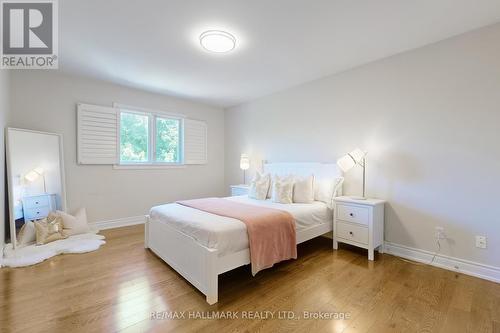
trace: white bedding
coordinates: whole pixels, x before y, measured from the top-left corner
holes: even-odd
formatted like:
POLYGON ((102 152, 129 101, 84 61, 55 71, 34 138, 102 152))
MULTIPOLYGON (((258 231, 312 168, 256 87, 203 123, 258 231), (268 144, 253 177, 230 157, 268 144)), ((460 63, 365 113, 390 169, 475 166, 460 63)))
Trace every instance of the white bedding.
MULTIPOLYGON (((222 256, 240 251, 248 248, 248 238, 245 224, 239 220, 209 213, 174 203, 162 205, 153 207, 150 212, 150 218, 168 225, 192 237, 201 244, 209 248, 213 248, 218 250, 218 255, 222 256)), ((299 231, 324 223, 332 223, 333 216, 332 211, 325 203, 317 201, 309 204, 301 204, 297 203, 289 204, 281 204, 272 202, 269 200, 258 200, 252 199, 247 196, 237 196, 225 198, 242 203, 279 209, 287 211, 293 215, 296 226, 296 230, 299 231)))

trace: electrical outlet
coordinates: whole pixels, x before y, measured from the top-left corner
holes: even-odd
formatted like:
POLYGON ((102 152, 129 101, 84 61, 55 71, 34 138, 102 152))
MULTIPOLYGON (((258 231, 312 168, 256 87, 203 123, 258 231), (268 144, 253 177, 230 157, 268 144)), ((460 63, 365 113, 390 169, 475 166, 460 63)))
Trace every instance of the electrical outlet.
POLYGON ((435 227, 435 238, 438 240, 442 239, 446 239, 446 236, 444 232, 444 228, 442 227, 435 227))
POLYGON ((487 247, 487 238, 486 236, 482 236, 476 235, 475 237, 476 243, 476 247, 479 248, 486 249, 487 247))

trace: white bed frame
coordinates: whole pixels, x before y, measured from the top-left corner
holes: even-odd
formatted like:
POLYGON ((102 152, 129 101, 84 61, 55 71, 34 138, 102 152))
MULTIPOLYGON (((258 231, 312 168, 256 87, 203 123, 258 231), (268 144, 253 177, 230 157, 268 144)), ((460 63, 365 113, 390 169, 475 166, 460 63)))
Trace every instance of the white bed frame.
MULTIPOLYGON (((198 289, 206 296, 206 301, 211 305, 218 302, 218 275, 233 269, 250 263, 250 254, 248 249, 220 257, 217 250, 205 247, 189 236, 173 228, 166 224, 147 217, 145 228, 145 248, 149 248, 198 289)), ((308 175, 314 174, 316 178, 324 178, 341 177, 342 175, 336 164, 306 163, 274 163, 264 165, 264 172, 281 175, 287 174, 308 175)), ((308 228, 297 232, 297 244, 301 243, 329 232, 333 230, 333 219, 330 223, 326 223, 308 228)), ((341 196, 341 187, 336 194, 341 196)))

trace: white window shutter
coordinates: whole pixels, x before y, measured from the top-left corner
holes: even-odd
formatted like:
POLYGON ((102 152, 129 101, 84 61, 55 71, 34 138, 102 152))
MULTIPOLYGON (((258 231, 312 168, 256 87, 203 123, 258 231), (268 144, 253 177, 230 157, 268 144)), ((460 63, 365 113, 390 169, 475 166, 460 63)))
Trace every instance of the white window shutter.
POLYGON ((184 164, 207 164, 207 126, 206 122, 190 119, 184 119, 184 164))
POLYGON ((114 108, 85 104, 77 104, 77 148, 78 152, 77 157, 79 164, 114 164, 118 163, 118 110, 114 108))

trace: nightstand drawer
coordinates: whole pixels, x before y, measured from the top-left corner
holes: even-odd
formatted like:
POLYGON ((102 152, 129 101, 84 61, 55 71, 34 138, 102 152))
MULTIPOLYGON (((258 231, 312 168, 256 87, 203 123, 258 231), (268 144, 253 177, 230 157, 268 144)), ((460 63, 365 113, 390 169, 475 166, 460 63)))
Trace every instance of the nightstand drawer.
POLYGON ((28 197, 23 199, 23 207, 25 207, 25 209, 29 209, 33 208, 49 206, 49 196, 43 195, 45 196, 38 196, 28 197))
POLYGON ((49 213, 49 206, 44 206, 46 207, 42 207, 34 208, 24 209, 24 216, 25 220, 32 220, 41 219, 47 217, 49 213))
POLYGON ((369 217, 369 212, 368 208, 355 206, 353 205, 337 204, 336 206, 337 210, 336 215, 338 219, 343 220, 349 222, 357 223, 365 225, 368 225, 369 217))
POLYGON ((369 236, 368 227, 364 227, 364 226, 347 223, 341 222, 337 222, 337 227, 336 231, 337 233, 336 237, 356 242, 362 244, 368 245, 368 240, 369 236))

